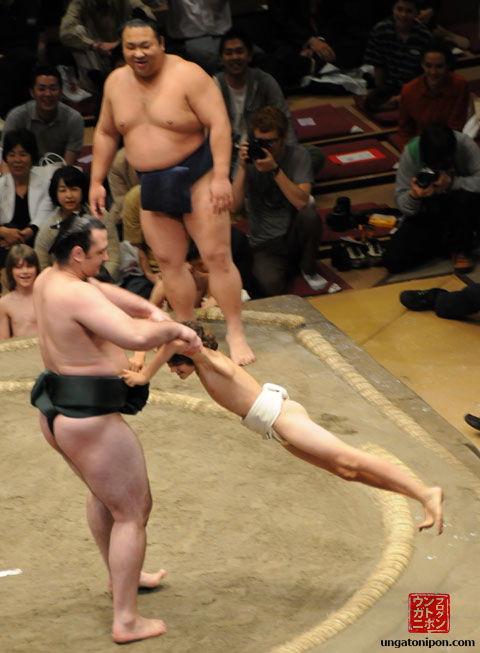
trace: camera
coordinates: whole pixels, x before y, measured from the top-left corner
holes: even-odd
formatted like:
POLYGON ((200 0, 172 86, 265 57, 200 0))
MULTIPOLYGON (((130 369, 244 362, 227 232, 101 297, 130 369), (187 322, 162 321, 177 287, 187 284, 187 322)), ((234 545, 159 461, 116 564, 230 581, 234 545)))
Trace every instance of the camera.
POLYGON ((260 159, 264 159, 266 155, 262 148, 269 149, 268 144, 262 139, 256 138, 252 138, 248 143, 248 157, 247 162, 251 163, 253 161, 260 159))
POLYGON ((416 182, 419 187, 423 189, 428 187, 438 180, 439 176, 438 172, 429 167, 423 167, 418 173, 416 178, 416 182))
POLYGON ((351 204, 349 196, 337 197, 332 213, 327 215, 326 220, 329 227, 336 232, 342 232, 347 231, 356 227, 358 222, 352 214, 351 211, 351 204))

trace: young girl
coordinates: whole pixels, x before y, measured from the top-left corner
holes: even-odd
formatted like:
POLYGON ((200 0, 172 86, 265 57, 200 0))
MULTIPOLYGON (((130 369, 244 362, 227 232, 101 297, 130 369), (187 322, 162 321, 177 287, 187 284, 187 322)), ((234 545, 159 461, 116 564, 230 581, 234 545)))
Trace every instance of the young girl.
POLYGON ((37 333, 37 327, 33 304, 33 286, 35 279, 39 273, 39 264, 37 256, 31 247, 22 244, 12 246, 6 260, 6 274, 9 292, 0 299, 0 339, 7 339, 13 337, 33 335, 37 333))
POLYGON ((146 384, 166 361, 172 371, 184 380, 195 371, 202 384, 213 399, 224 408, 242 417, 242 424, 262 435, 266 439, 273 438, 280 442, 287 451, 304 460, 347 480, 355 480, 371 486, 400 493, 417 500, 424 506, 425 519, 419 526, 419 531, 437 524, 438 533, 442 533, 442 489, 438 487, 428 487, 411 477, 398 467, 384 460, 351 447, 311 420, 303 406, 289 399, 287 391, 282 387, 267 383, 262 388, 252 376, 219 351, 214 336, 207 334, 199 324, 191 322, 185 324, 196 331, 203 343, 203 350, 188 357, 181 354, 186 349, 183 341, 177 340, 161 347, 146 367, 140 371, 124 370, 121 375, 128 385, 146 384))

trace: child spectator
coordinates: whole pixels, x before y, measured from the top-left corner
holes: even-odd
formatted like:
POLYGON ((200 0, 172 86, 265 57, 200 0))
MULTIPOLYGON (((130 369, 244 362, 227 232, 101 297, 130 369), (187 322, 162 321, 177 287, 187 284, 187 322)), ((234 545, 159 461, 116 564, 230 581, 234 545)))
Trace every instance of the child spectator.
POLYGON ((0 298, 0 339, 33 335, 37 333, 37 327, 33 302, 33 284, 40 271, 38 259, 33 249, 26 245, 20 244, 12 247, 9 252, 6 262, 6 271, 7 285, 9 292, 0 298))

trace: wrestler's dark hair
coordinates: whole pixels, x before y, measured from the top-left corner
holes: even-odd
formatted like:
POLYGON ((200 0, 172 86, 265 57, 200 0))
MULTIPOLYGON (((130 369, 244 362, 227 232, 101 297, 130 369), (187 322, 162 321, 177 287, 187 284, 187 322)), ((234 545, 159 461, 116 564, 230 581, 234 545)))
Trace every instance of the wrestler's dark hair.
POLYGON ((38 148, 35 135, 29 130, 25 128, 19 128, 5 132, 3 140, 3 148, 2 157, 4 161, 7 161, 7 155, 19 144, 31 157, 33 166, 38 162, 38 148))
POLYGON ((149 17, 144 10, 137 6, 132 12, 130 18, 124 24, 120 26, 119 31, 120 36, 122 38, 124 30, 128 27, 150 27, 154 32, 159 43, 163 35, 162 29, 158 22, 149 17))
POLYGON ((445 124, 432 122, 426 126, 420 136, 419 146, 421 159, 426 164, 436 169, 445 169, 453 164, 453 162, 456 146, 456 140, 454 131, 445 124))
POLYGON ((62 89, 62 79, 61 75, 59 71, 55 66, 48 64, 42 64, 35 67, 32 72, 30 78, 30 83, 29 88, 33 89, 39 76, 47 76, 56 78, 60 89, 62 89))
POLYGON ((235 40, 240 40, 245 46, 249 53, 251 53, 253 49, 253 43, 249 36, 240 30, 236 28, 231 28, 222 36, 220 42, 219 51, 220 55, 223 53, 225 46, 226 41, 235 40))
POLYGON ((16 282, 13 276, 13 270, 20 261, 24 261, 28 264, 36 268, 36 275, 40 274, 40 267, 38 258, 36 253, 30 246, 22 244, 18 244, 13 246, 12 246, 6 258, 5 268, 7 283, 7 287, 10 291, 14 290, 16 286, 16 282))
POLYGON ((70 188, 79 187, 82 192, 82 204, 87 203, 88 193, 88 188, 89 184, 88 179, 84 173, 75 166, 68 165, 57 169, 51 179, 49 187, 49 194, 53 204, 57 206, 60 206, 57 196, 58 185, 62 179, 64 184, 70 188))
MULTIPOLYGON (((192 329, 200 338, 204 347, 213 350, 218 350, 218 342, 213 334, 205 331, 204 327, 197 322, 193 321, 185 321, 181 323, 192 329)), ((194 361, 190 358, 181 354, 175 354, 168 360, 168 364, 177 365, 184 363, 194 366, 194 361)))
POLYGON ((453 70, 455 61, 454 57, 449 46, 445 40, 440 38, 433 38, 429 43, 424 49, 422 53, 421 60, 423 64, 425 57, 428 53, 438 53, 443 55, 448 69, 453 70))
POLYGON ((91 246, 91 233, 92 229, 106 229, 105 223, 92 216, 80 216, 72 214, 58 224, 59 232, 48 252, 54 255, 58 263, 62 264, 68 261, 72 249, 76 246, 80 246, 86 254, 91 246))
POLYGON ((266 132, 276 130, 280 138, 282 138, 286 136, 288 129, 288 120, 285 114, 274 106, 265 106, 253 115, 250 122, 250 128, 252 132, 256 129, 262 132, 266 132))

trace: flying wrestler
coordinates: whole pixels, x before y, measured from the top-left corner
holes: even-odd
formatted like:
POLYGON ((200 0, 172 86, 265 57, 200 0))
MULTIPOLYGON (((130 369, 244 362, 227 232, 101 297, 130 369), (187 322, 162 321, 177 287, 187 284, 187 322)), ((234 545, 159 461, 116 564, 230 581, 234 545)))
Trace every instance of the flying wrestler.
POLYGON ((124 370, 121 374, 127 385, 145 384, 166 361, 171 370, 184 380, 195 371, 208 394, 221 406, 242 417, 242 424, 268 439, 275 438, 291 453, 346 480, 358 481, 371 486, 400 493, 417 500, 424 506, 425 520, 419 525, 419 531, 437 524, 438 533, 442 533, 442 489, 438 487, 428 487, 411 477, 391 463, 351 447, 311 420, 303 406, 289 398, 285 388, 271 384, 265 384, 262 388, 254 378, 218 350, 214 336, 207 334, 197 322, 186 322, 189 326, 197 332, 202 340, 203 349, 192 354, 186 354, 186 344, 177 339, 161 347, 148 364, 139 372, 124 370))
POLYGON ((114 285, 98 282, 93 278, 107 259, 107 232, 104 224, 96 218, 72 215, 61 222, 58 235, 50 249, 57 261, 40 274, 34 285, 34 301, 41 353, 46 369, 37 380, 32 390, 31 403, 39 408, 41 429, 48 443, 59 452, 88 487, 87 517, 90 528, 107 567, 113 600, 112 636, 115 642, 124 643, 163 634, 166 629, 162 620, 142 618, 137 611, 137 593, 139 585, 152 588, 160 584, 164 569, 150 575, 142 571, 146 542, 146 525, 151 507, 151 497, 143 452, 137 437, 119 413, 135 414, 145 405, 148 395, 148 386, 141 393, 125 385, 119 374, 126 364, 125 348, 144 350, 179 339, 192 355, 201 348, 201 341, 191 329, 174 321, 148 301, 114 285))
POLYGON ((139 173, 142 205, 141 222, 145 238, 162 271, 167 298, 178 320, 194 319, 195 284, 185 262, 190 236, 195 241, 201 256, 209 271, 211 291, 224 313, 227 325, 227 340, 233 362, 242 365, 250 363, 255 357, 246 341, 241 320, 241 278, 232 260, 230 241, 230 210, 232 203, 232 192, 229 177, 231 150, 231 136, 230 123, 221 93, 211 78, 198 65, 165 53, 163 37, 159 34, 157 24, 146 18, 135 18, 125 24, 122 33, 122 46, 126 65, 113 71, 105 83, 102 106, 93 141, 93 156, 89 202, 95 217, 100 217, 105 207, 105 191, 103 181, 110 168, 121 135, 124 141, 126 156, 131 166, 139 173))

